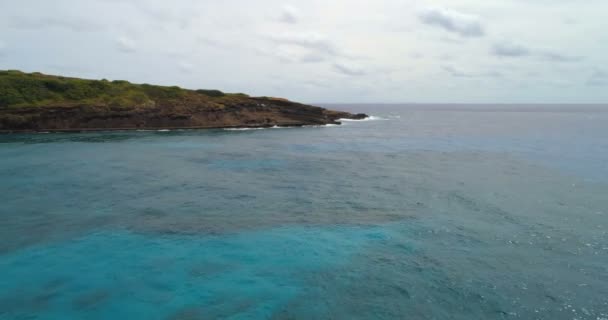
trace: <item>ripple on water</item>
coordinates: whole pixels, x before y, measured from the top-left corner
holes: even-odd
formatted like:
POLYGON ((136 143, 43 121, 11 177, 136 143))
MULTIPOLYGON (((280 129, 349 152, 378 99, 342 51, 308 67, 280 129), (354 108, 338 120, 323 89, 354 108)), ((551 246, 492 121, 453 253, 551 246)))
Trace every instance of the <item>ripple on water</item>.
POLYGON ((605 115, 581 118, 577 113, 453 112, 431 113, 396 109, 381 115, 391 121, 353 122, 327 130, 312 128, 236 132, 222 131, 125 132, 0 136, 0 319, 131 318, 162 319, 232 318, 263 319, 400 319, 406 317, 417 319, 594 319, 606 317, 608 289, 607 187, 605 166, 607 155, 605 115))

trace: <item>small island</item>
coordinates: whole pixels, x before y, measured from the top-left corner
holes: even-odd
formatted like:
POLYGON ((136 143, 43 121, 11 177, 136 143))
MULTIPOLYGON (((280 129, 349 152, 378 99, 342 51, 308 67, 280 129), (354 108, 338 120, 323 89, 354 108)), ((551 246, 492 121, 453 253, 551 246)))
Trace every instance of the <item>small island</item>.
POLYGON ((340 124, 339 119, 364 119, 368 115, 329 110, 319 107, 297 103, 282 98, 264 97, 253 97, 240 93, 231 94, 215 90, 189 90, 174 86, 170 87, 146 84, 135 84, 121 80, 92 80, 8 70, 0 72, 0 133, 48 131, 46 132, 71 131, 167 129, 246 128, 340 124))

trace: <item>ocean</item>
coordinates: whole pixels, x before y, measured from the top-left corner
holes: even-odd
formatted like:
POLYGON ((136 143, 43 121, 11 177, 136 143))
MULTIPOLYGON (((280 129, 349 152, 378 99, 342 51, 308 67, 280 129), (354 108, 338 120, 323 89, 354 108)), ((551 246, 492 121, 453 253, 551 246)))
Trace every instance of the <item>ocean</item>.
POLYGON ((326 107, 374 115, 363 121, 347 121, 341 126, 231 130, 139 131, 0 135, 0 319, 532 319, 608 319, 608 106, 572 105, 330 105, 326 107))

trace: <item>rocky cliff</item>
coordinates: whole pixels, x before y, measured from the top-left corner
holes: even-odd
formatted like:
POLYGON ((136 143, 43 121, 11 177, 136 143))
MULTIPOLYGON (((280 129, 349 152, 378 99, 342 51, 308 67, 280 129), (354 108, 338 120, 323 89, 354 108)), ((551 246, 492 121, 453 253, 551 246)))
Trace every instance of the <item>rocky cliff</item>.
POLYGON ((0 71, 0 132, 114 130, 141 129, 202 128, 259 127, 319 125, 337 123, 340 118, 363 119, 366 115, 334 111, 277 98, 265 97, 250 97, 244 94, 229 94, 216 90, 189 90, 176 87, 169 87, 144 84, 133 84, 126 81, 90 80, 46 75, 38 73, 24 73, 17 71, 0 71))

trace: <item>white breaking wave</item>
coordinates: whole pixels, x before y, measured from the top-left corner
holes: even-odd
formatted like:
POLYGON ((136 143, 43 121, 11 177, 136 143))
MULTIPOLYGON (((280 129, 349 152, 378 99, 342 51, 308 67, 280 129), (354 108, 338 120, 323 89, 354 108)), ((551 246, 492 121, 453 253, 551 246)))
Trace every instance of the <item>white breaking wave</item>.
POLYGON ((285 129, 306 128, 319 128, 330 127, 334 127, 341 126, 338 124, 326 124, 324 125, 315 125, 293 126, 277 126, 277 125, 270 127, 262 127, 240 128, 225 128, 222 130, 231 131, 242 131, 257 130, 278 129, 285 129))
POLYGON ((333 127, 337 127, 341 125, 337 124, 325 124, 323 125, 306 125, 302 127, 307 128, 318 128, 333 127))
POLYGON ((275 125, 276 126, 268 127, 255 127, 235 128, 225 128, 222 130, 231 131, 241 131, 260 130, 272 129, 276 129, 295 128, 293 127, 283 126, 279 126, 275 125))
POLYGON ((241 131, 258 130, 262 130, 267 128, 259 127, 253 127, 251 128, 225 128, 222 130, 231 131, 241 131))
POLYGON ((157 132, 169 132, 172 130, 168 129, 161 129, 157 130, 157 132))
POLYGON ((369 116, 369 117, 362 119, 338 119, 338 121, 345 122, 355 122, 372 121, 385 120, 389 120, 391 119, 375 116, 369 116))

